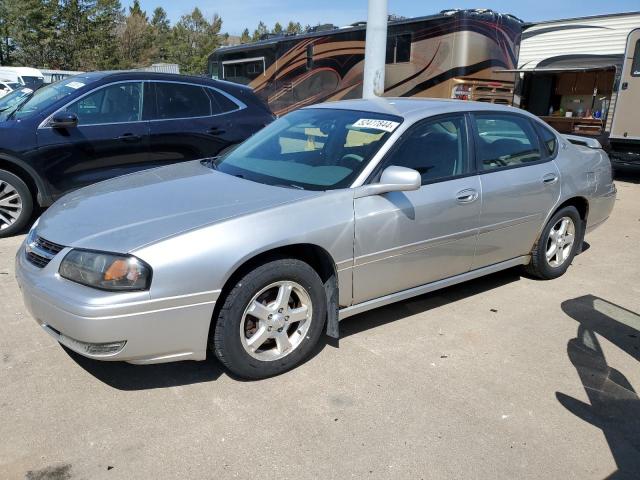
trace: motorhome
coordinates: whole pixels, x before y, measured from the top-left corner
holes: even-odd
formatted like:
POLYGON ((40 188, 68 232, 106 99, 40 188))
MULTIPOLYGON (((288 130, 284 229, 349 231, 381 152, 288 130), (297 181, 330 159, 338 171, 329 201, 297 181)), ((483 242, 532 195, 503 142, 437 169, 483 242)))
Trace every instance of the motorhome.
POLYGON ((543 22, 526 27, 522 36, 518 67, 514 72, 518 74, 514 97, 514 104, 539 116, 562 133, 594 137, 607 149, 614 165, 640 165, 640 32, 640 12, 632 12, 543 22))
POLYGON ((0 80, 4 80, 19 83, 34 90, 43 85, 44 81, 44 77, 41 71, 37 69, 28 67, 18 67, 0 66, 0 80))
MULTIPOLYGON (((385 78, 385 96, 454 98, 508 104, 512 101, 515 75, 500 70, 512 71, 516 66, 523 22, 513 16, 486 10, 450 10, 431 16, 408 19, 392 19, 388 25, 385 78)), ((304 34, 272 36, 257 42, 219 48, 209 56, 209 73, 213 78, 248 84, 267 102, 274 113, 283 114, 306 105, 329 100, 359 98, 362 94, 366 23, 362 22, 345 28, 324 27, 304 34)))

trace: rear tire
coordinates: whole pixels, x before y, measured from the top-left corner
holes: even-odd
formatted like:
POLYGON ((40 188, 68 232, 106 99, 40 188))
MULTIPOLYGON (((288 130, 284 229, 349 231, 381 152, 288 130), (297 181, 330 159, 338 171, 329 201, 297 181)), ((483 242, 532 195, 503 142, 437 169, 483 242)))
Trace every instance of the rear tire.
POLYGON ((0 238, 7 237, 20 232, 28 223, 33 213, 33 200, 31 192, 25 182, 13 173, 4 170, 0 170, 0 238))
POLYGON ((567 206, 556 212, 547 223, 531 253, 531 263, 525 267, 526 272, 532 276, 547 280, 559 277, 567 271, 584 239, 584 224, 577 209, 572 206, 567 206))
POLYGON ((267 378, 290 370, 308 358, 322 333, 326 318, 326 297, 322 281, 314 269, 304 262, 294 259, 279 259, 264 264, 243 276, 225 298, 217 318, 211 347, 217 358, 232 372, 239 377, 250 379, 267 378))

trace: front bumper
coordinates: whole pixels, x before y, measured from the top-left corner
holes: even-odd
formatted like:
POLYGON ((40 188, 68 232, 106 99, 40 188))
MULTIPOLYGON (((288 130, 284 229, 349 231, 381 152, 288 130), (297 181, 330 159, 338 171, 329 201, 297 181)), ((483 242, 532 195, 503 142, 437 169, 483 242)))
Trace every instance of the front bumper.
POLYGON ((26 307, 36 322, 58 341, 73 350, 87 357, 102 360, 125 361, 133 363, 157 363, 181 360, 204 360, 206 356, 208 332, 218 292, 204 292, 191 295, 155 299, 147 292, 130 292, 124 293, 104 292, 76 284, 60 277, 58 273, 59 264, 69 249, 62 250, 46 267, 41 269, 27 262, 23 244, 16 255, 16 276, 26 307), (90 353, 85 345, 105 344, 115 342, 125 342, 123 346, 110 353, 90 353))

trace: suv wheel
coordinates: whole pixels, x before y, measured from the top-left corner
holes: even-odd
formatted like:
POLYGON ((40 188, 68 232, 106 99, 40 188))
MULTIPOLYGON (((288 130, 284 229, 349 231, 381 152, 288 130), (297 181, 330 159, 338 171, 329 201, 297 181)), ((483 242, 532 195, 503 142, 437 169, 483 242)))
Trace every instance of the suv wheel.
POLYGON ((31 193, 27 185, 17 176, 5 170, 0 170, 0 238, 10 236, 19 232, 24 228, 30 219, 33 211, 33 202, 31 193))
POLYGON ((326 299, 322 281, 314 269, 304 262, 294 259, 283 259, 269 262, 246 274, 235 286, 226 297, 217 319, 213 341, 213 350, 218 359, 232 372, 240 377, 254 379, 270 377, 284 372, 296 366, 308 357, 321 336, 326 317, 326 299))

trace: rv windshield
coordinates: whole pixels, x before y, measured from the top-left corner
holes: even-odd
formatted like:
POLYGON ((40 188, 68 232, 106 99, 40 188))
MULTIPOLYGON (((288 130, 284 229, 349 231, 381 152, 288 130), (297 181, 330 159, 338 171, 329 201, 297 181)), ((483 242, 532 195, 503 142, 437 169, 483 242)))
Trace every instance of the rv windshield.
POLYGON ((25 86, 35 90, 39 88, 43 85, 44 81, 44 77, 26 76, 21 76, 23 82, 24 82, 25 86))
POLYGON ((314 190, 326 190, 349 187, 354 180, 402 121, 401 117, 360 111, 321 108, 297 110, 277 120, 250 138, 233 151, 211 163, 212 167, 223 172, 257 182, 287 187, 314 190))

